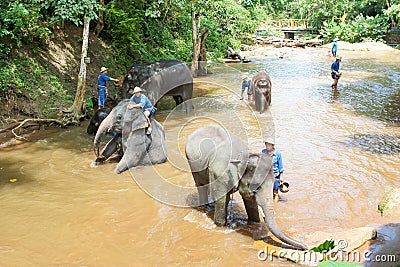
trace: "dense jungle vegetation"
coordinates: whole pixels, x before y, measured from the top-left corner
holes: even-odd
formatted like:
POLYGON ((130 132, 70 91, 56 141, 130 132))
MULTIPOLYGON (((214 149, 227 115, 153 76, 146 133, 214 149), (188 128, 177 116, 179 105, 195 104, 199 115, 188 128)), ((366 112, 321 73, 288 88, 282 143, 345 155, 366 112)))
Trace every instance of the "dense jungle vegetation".
POLYGON ((325 42, 330 42, 335 36, 347 42, 382 41, 388 28, 388 18, 396 24, 400 13, 400 0, 236 0, 205 0, 201 1, 167 0, 15 0, 13 1, 0 1, 0 102, 5 103, 12 97, 40 103, 38 112, 29 116, 57 117, 60 107, 71 106, 77 88, 67 88, 64 82, 57 73, 51 72, 46 61, 38 55, 46 49, 49 40, 56 38, 55 29, 63 29, 68 23, 82 28, 85 18, 90 20, 90 35, 95 35, 108 44, 110 48, 103 62, 123 74, 132 63, 148 62, 163 59, 177 59, 187 62, 191 61, 193 51, 192 34, 192 10, 201 20, 201 29, 209 29, 206 45, 209 59, 215 60, 224 57, 228 46, 238 50, 241 43, 251 44, 251 38, 260 23, 279 18, 308 19, 311 25, 316 28, 325 42))

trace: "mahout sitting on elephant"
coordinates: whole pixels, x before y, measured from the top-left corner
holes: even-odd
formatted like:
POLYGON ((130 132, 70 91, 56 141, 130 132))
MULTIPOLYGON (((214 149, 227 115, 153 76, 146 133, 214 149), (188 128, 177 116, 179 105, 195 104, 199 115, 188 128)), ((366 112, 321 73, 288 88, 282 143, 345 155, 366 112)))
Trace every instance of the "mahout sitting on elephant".
POLYGON ((187 111, 191 110, 192 106, 190 102, 193 92, 193 78, 187 65, 177 60, 164 60, 155 62, 147 64, 135 64, 131 66, 124 80, 122 88, 122 98, 128 98, 128 92, 137 86, 145 90, 147 96, 154 105, 165 95, 173 96, 177 107, 182 103, 185 102, 186 109, 187 111))
POLYGON ((250 84, 251 89, 254 93, 255 103, 256 109, 262 114, 266 108, 267 110, 270 105, 271 105, 271 91, 272 85, 270 77, 265 71, 260 71, 254 75, 251 81, 251 86, 250 84))
POLYGON ((96 110, 96 111, 91 119, 87 128, 87 133, 93 135, 95 135, 102 121, 107 117, 110 112, 110 109, 108 108, 102 108, 104 109, 100 109, 96 110))
POLYGON ((150 117, 152 127, 152 131, 150 135, 146 135, 147 119, 142 110, 137 108, 127 109, 131 100, 127 99, 120 102, 101 123, 94 140, 94 146, 97 158, 95 162, 99 163, 104 161, 108 158, 121 147, 120 152, 122 158, 116 166, 115 171, 119 173, 136 166, 151 165, 166 162, 167 156, 164 127, 158 122, 154 118, 150 117), (105 146, 102 151, 98 153, 99 148, 102 137, 107 133, 112 135, 113 137, 105 146))
POLYGON ((237 137, 231 134, 223 128, 219 126, 208 126, 199 129, 188 136, 185 148, 186 155, 199 195, 199 206, 208 205, 208 194, 215 202, 215 206, 214 219, 216 224, 220 226, 226 225, 228 204, 231 194, 238 190, 243 199, 248 218, 248 222, 260 222, 258 207, 260 205, 265 216, 264 219, 269 230, 281 241, 294 247, 301 249, 308 249, 305 245, 283 233, 277 224, 274 216, 273 185, 275 180, 273 172, 271 156, 264 154, 253 154, 249 152, 247 144, 237 137))

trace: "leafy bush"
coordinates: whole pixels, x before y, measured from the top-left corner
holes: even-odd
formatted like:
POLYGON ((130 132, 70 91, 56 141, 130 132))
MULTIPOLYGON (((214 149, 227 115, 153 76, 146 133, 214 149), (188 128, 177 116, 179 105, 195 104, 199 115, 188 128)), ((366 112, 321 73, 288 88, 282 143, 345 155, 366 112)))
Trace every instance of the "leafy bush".
POLYGON ((370 41, 378 41, 383 42, 384 37, 386 33, 386 21, 384 17, 380 15, 373 17, 365 17, 361 14, 356 17, 356 20, 349 20, 333 18, 324 22, 321 31, 322 36, 328 41, 332 41, 336 36, 341 40, 346 41, 352 43, 370 41))
POLYGON ((4 59, 15 47, 20 47, 24 44, 31 44, 37 42, 42 42, 45 38, 49 31, 46 24, 42 19, 42 16, 39 9, 33 5, 25 4, 19 1, 2 2, 0 4, 1 13, 0 11, 0 57, 4 59))

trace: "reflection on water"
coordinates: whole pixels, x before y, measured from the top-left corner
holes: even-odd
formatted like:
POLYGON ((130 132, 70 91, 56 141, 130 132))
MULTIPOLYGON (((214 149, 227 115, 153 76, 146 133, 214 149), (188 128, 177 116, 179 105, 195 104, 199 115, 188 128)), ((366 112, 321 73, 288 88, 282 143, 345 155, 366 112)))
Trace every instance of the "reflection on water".
POLYGON ((254 59, 251 63, 212 66, 213 75, 196 79, 194 104, 198 107, 190 114, 160 110, 154 115, 165 127, 169 159, 167 163, 133 169, 120 175, 113 173, 116 162, 109 162, 96 168, 89 167, 95 157, 92 150, 93 137, 86 134, 86 124, 76 128, 38 132, 30 137, 31 142, 0 149, 0 215, 2 219, 0 226, 0 266, 45 266, 49 265, 82 266, 202 265, 209 266, 299 266, 293 263, 276 261, 259 262, 253 243, 253 236, 258 230, 246 225, 246 215, 241 197, 235 193, 229 207, 229 226, 223 229, 212 224, 212 211, 170 206, 164 199, 187 205, 195 201, 196 190, 184 156, 185 138, 195 129, 210 123, 219 123, 242 138, 246 139, 252 152, 260 152, 264 145, 262 141, 265 135, 274 135, 277 149, 282 153, 285 170, 285 179, 290 182, 290 191, 275 206, 277 221, 285 233, 299 240, 316 231, 338 231, 387 221, 375 210, 383 193, 400 186, 400 157, 398 115, 400 54, 393 52, 360 52, 343 51, 342 75, 337 92, 332 92, 329 71, 331 61, 321 49, 289 49, 283 59, 273 56, 254 59), (261 114, 252 111, 254 104, 239 100, 241 73, 252 74, 263 69, 270 74, 272 82, 272 105, 267 113, 261 114), (180 195, 181 188, 192 188, 192 194, 180 195))

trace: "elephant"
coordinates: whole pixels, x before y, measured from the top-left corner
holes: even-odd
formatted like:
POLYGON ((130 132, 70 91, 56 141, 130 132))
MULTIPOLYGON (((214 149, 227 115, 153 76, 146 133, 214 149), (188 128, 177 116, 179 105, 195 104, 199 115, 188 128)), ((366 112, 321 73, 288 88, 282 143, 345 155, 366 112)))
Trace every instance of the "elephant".
POLYGON ((99 163, 107 159, 120 148, 121 159, 115 168, 115 173, 120 173, 132 167, 157 164, 167 161, 167 153, 165 139, 165 134, 163 126, 152 117, 150 119, 152 126, 152 130, 151 135, 146 135, 147 120, 145 115, 142 110, 137 108, 127 109, 128 104, 131 102, 128 98, 120 102, 101 123, 94 139, 94 149, 98 151, 100 144, 102 138, 106 133, 110 133, 114 136, 106 145, 99 155, 97 151, 97 157, 96 162, 99 163))
POLYGON ((253 76, 250 86, 252 91, 254 92, 255 102, 256 109, 260 111, 260 114, 262 114, 266 108, 267 109, 271 104, 271 89, 272 85, 270 77, 265 71, 260 71, 253 76))
POLYGON ((264 219, 268 228, 278 239, 287 244, 299 249, 307 249, 307 246, 283 233, 277 224, 274 215, 273 186, 275 179, 272 166, 272 160, 270 156, 266 154, 258 154, 250 153, 247 144, 237 137, 231 134, 220 126, 211 125, 198 129, 188 136, 185 146, 185 152, 199 195, 199 205, 202 206, 208 205, 208 200, 209 194, 215 202, 214 222, 219 226, 226 226, 227 210, 230 195, 238 190, 242 197, 248 218, 248 222, 260 223, 258 206, 260 206, 265 216, 264 219))
POLYGON ((103 108, 105 109, 100 109, 96 111, 91 119, 87 128, 87 133, 91 135, 95 135, 102 121, 107 117, 110 112, 110 109, 108 108, 103 108))
POLYGON ((164 61, 159 61, 148 64, 136 64, 132 65, 124 79, 122 87, 122 97, 127 99, 128 92, 136 86, 143 88, 146 92, 146 95, 154 106, 165 95, 173 96, 177 107, 185 101, 186 111, 190 111, 192 107, 190 100, 193 94, 193 78, 189 69, 185 64, 177 60, 162 60, 164 61))

